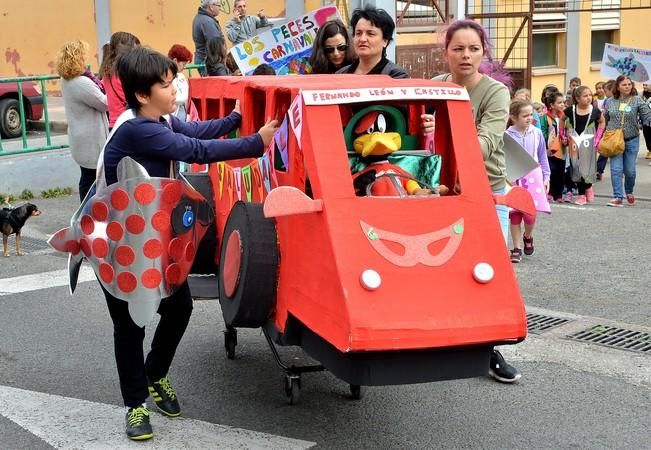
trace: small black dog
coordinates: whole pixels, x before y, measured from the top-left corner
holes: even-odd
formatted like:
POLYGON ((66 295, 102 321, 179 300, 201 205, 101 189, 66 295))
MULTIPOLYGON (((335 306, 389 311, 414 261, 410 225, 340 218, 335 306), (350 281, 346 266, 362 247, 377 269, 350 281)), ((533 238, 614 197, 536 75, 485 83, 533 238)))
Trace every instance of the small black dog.
MULTIPOLYGON (((3 236, 3 256, 9 257, 8 242, 9 235, 14 234, 16 235, 16 254, 22 256, 23 254, 20 248, 20 244, 21 230, 27 220, 28 219, 33 216, 39 216, 41 213, 35 204, 27 203, 15 208, 4 208, 0 209, 0 231, 3 236)), ((8 203, 6 199, 4 203, 8 203)))

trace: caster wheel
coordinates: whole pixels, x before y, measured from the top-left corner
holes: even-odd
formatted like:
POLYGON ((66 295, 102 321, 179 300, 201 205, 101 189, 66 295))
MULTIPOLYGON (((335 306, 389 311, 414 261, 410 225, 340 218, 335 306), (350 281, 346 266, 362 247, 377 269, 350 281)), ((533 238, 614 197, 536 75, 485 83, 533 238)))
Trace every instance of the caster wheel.
POLYGON ((352 384, 348 387, 350 388, 351 398, 355 400, 359 400, 361 399, 363 395, 361 386, 357 385, 352 385, 352 384))
POLYGON ((235 358, 235 350, 237 343, 237 331, 233 328, 228 328, 224 333, 224 344, 227 358, 231 360, 235 358))
POLYGON ((285 392, 288 405, 293 405, 298 403, 300 396, 300 377, 295 375, 287 375, 285 378, 285 392))

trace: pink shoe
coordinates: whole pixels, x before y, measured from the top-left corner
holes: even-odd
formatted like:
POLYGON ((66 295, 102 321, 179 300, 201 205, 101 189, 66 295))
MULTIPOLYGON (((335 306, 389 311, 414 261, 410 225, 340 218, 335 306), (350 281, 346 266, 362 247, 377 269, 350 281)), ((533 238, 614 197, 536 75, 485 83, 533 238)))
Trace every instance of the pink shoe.
POLYGON ((616 207, 621 207, 623 206, 623 202, 622 199, 614 198, 609 203, 608 201, 607 206, 616 207))
POLYGON ((635 202, 635 198, 633 194, 626 194, 626 199, 629 206, 634 206, 635 202))
POLYGON ((586 189, 585 194, 587 202, 591 203, 592 202, 594 201, 595 196, 594 191, 592 187, 586 189))
POLYGON ((572 192, 568 192, 564 194, 562 198, 563 202, 568 203, 572 203, 573 201, 573 196, 572 192))
POLYGON ((579 195, 574 201, 573 203, 577 205, 582 206, 586 205, 587 201, 586 195, 579 195))

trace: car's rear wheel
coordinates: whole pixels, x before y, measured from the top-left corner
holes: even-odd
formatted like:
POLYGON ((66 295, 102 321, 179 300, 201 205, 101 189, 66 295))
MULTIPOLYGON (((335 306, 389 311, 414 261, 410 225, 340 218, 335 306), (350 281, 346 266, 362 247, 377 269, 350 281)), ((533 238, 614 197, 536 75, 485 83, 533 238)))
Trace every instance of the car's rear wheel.
POLYGON ((21 135, 22 127, 19 104, 18 100, 14 99, 4 99, 0 101, 0 130, 4 138, 15 138, 21 135))
POLYGON ((257 328, 265 324, 272 314, 275 306, 279 258, 278 244, 275 221, 264 217, 261 204, 237 201, 231 210, 224 231, 220 255, 219 278, 219 297, 225 324, 229 327, 238 327, 257 328))

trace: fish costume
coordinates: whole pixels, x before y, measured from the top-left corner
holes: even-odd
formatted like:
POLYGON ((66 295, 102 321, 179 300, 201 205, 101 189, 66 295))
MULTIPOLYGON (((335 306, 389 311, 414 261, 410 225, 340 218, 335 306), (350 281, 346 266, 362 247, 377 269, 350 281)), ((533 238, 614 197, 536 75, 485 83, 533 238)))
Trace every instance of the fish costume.
MULTIPOLYGON (((107 187, 104 177, 102 152, 98 169, 98 179, 70 221, 70 226, 55 233, 47 242, 56 250, 69 253, 68 261, 70 292, 74 293, 80 268, 84 259, 91 265, 103 287, 114 297, 128 302, 130 315, 137 326, 145 326, 154 316, 162 299, 171 296, 186 279, 192 266, 198 246, 214 216, 214 211, 204 197, 192 187, 182 175, 175 179, 171 178, 150 177, 145 169, 130 157, 122 158, 117 167, 118 181, 107 187)), ((123 114, 108 139, 107 144, 119 126, 131 117, 123 114)))

